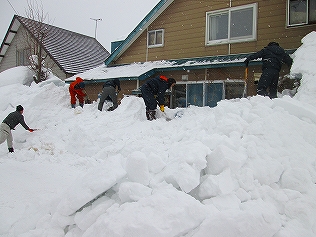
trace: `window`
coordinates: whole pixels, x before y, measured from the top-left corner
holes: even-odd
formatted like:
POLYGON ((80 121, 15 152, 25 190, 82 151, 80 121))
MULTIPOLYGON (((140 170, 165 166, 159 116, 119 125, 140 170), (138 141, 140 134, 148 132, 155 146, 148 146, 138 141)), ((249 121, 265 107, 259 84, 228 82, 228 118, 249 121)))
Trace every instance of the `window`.
POLYGON ((149 31, 148 33, 148 37, 147 44, 149 48, 152 47, 162 47, 164 43, 164 30, 160 29, 161 30, 157 30, 149 31))
POLYGON ((206 15, 206 45, 220 44, 225 43, 230 43, 247 41, 256 40, 257 11, 257 3, 247 5, 230 8, 217 11, 207 12, 206 15))
POLYGON ((288 0, 288 26, 302 25, 307 24, 316 23, 316 1, 314 0, 288 0))
POLYGON ((16 65, 19 66, 25 66, 29 65, 29 59, 30 53, 30 49, 25 49, 21 50, 17 50, 16 53, 16 65))
POLYGON ((172 99, 171 97, 172 104, 172 108, 181 107, 186 107, 190 105, 201 106, 206 106, 215 107, 220 100, 225 99, 241 98, 245 96, 246 88, 246 83, 242 80, 217 80, 213 81, 200 81, 180 82, 175 85, 172 90, 172 99))

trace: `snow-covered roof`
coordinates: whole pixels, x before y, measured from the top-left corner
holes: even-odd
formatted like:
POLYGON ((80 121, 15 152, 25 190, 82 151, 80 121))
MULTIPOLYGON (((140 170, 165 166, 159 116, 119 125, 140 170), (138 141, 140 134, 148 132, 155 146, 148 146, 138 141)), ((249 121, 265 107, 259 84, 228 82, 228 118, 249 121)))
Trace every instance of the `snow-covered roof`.
MULTIPOLYGON (((120 65, 110 66, 102 65, 98 67, 76 75, 65 80, 69 82, 74 81, 77 76, 79 76, 85 80, 93 82, 95 81, 102 82, 102 80, 106 80, 115 78, 119 78, 121 80, 143 80, 155 74, 155 73, 173 70, 173 71, 186 70, 209 68, 217 68, 237 66, 245 66, 244 61, 249 54, 235 54, 233 55, 213 56, 207 57, 195 58, 172 60, 160 61, 156 61, 140 63, 135 63, 124 65, 120 65)), ((251 62, 252 65, 257 65, 261 64, 261 59, 251 62)), ((288 50, 287 53, 293 53, 295 50, 288 50)))

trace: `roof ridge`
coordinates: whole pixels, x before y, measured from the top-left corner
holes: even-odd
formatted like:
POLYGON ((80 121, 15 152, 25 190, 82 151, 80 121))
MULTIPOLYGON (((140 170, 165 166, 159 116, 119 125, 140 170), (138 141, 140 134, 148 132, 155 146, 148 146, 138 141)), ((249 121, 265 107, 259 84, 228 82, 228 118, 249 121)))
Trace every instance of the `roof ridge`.
POLYGON ((61 27, 50 24, 43 22, 36 21, 36 20, 25 17, 18 15, 13 15, 19 18, 21 18, 25 19, 29 21, 41 23, 47 26, 48 26, 58 29, 62 31, 65 31, 76 34, 89 38, 96 40, 94 37, 82 34, 83 33, 80 33, 66 29, 62 28, 61 27))

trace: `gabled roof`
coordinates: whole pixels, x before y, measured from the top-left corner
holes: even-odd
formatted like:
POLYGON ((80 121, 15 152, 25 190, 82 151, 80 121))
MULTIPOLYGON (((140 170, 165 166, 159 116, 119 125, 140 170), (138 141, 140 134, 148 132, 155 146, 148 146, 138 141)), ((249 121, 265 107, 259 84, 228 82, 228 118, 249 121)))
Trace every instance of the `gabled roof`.
POLYGON ((170 5, 174 0, 161 0, 145 17, 136 27, 127 37, 110 55, 104 62, 107 66, 108 65, 113 61, 114 61, 121 56, 128 47, 140 36, 142 32, 146 30, 149 25, 170 5))
MULTIPOLYGON (((48 29, 48 34, 42 46, 52 59, 60 68, 63 72, 70 74, 77 74, 103 64, 104 60, 108 57, 109 53, 95 38, 77 33, 47 24, 43 24, 48 29)), ((14 16, 4 39, 1 45, 0 52, 0 62, 11 43, 20 25, 23 25, 34 38, 36 38, 36 33, 33 26, 40 23, 31 19, 16 15, 14 16)))

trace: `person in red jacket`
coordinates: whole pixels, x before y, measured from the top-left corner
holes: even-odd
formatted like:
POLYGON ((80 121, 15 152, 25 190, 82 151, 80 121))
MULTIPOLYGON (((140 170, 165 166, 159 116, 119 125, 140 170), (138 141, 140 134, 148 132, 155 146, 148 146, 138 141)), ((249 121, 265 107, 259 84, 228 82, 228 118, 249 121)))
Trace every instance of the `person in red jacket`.
POLYGON ((78 77, 76 77, 76 80, 70 84, 69 89, 69 91, 71 99, 71 107, 74 108, 75 108, 76 104, 76 97, 77 97, 79 101, 79 104, 82 108, 84 104, 84 97, 86 97, 87 96, 85 90, 84 91, 85 85, 85 84, 82 78, 78 77))

